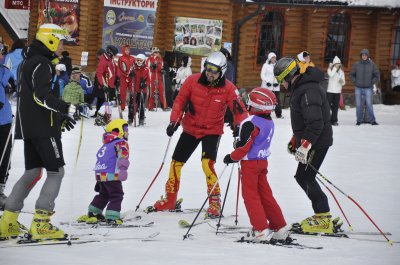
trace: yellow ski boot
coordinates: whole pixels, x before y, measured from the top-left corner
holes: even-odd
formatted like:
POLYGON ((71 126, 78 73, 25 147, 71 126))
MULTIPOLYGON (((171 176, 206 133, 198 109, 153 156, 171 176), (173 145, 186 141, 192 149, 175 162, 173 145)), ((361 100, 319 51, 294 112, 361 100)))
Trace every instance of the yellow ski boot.
POLYGON ((332 217, 329 212, 325 213, 318 213, 311 217, 307 218, 301 222, 301 228, 304 233, 319 233, 330 234, 334 234, 334 226, 333 222, 332 217))
POLYGON ((50 223, 50 217, 55 213, 53 212, 36 209, 30 229, 30 233, 32 237, 32 240, 47 239, 61 239, 65 238, 65 236, 64 231, 59 229, 58 227, 54 226, 50 223))
POLYGON ((16 237, 21 233, 21 230, 20 225, 17 220, 18 220, 19 212, 13 212, 6 210, 5 210, 1 218, 0 223, 0 240, 4 240, 16 237))

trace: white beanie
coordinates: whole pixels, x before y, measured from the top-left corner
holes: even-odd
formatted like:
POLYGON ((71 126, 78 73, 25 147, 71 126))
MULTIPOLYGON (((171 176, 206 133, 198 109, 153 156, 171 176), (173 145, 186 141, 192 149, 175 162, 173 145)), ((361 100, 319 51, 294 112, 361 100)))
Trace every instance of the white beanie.
POLYGON ((300 52, 297 56, 298 60, 301 62, 305 62, 304 56, 305 57, 306 57, 310 55, 310 53, 306 51, 304 51, 300 52))
POLYGON ((339 57, 335 56, 333 60, 333 64, 341 64, 341 59, 340 61, 339 57))
POLYGON ((57 69, 55 70, 62 71, 66 71, 66 66, 63 64, 57 64, 55 68, 57 69))

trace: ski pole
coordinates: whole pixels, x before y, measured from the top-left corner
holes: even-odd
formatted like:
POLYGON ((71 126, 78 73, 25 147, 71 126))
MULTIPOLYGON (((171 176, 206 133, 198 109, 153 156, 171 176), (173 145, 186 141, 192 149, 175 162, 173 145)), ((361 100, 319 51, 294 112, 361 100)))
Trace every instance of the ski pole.
POLYGON ((387 240, 390 245, 393 245, 393 243, 382 231, 370 217, 365 211, 352 197, 348 195, 339 188, 334 184, 327 178, 316 169, 313 165, 309 163, 308 165, 324 180, 331 185, 341 193, 353 202, 364 214, 377 229, 383 237, 387 240))
POLYGON ((241 179, 241 168, 239 163, 238 165, 238 178, 237 193, 236 204, 235 225, 239 224, 238 223, 238 207, 239 195, 241 179))
POLYGON ((345 219, 348 224, 350 230, 354 230, 353 229, 349 221, 348 220, 348 219, 343 210, 336 197, 332 191, 326 184, 322 182, 320 178, 316 178, 331 194, 340 210, 342 213, 345 219))
MULTIPOLYGON (((78 143, 77 152, 75 159, 74 167, 73 172, 73 177, 75 177, 77 168, 78 159, 80 151, 82 141, 83 129, 84 122, 84 118, 82 115, 81 120, 81 122, 79 139, 78 143)), ((72 229, 72 215, 73 203, 72 205, 73 200, 70 200, 70 215, 69 226, 70 232, 72 229)), ((71 180, 71 198, 74 198, 74 191, 73 186, 74 182, 75 181, 71 180)), ((67 245, 72 245, 71 237, 71 233, 68 233, 68 240, 67 245)))
MULTIPOLYGON (((184 240, 190 236, 189 233, 191 229, 196 221, 201 212, 208 200, 216 186, 219 182, 219 181, 222 177, 224 173, 224 172, 228 166, 229 165, 225 165, 225 166, 222 171, 219 178, 218 177, 215 183, 210 191, 207 196, 204 202, 198 212, 196 216, 189 227, 187 232, 186 233, 183 237, 183 241, 184 240)), ((233 165, 232 166, 233 168, 233 165)))
POLYGON ((10 128, 6 141, 4 147, 0 161, 0 165, 2 164, 7 148, 8 145, 10 141, 12 133, 14 122, 14 118, 10 128))
POLYGON ((218 234, 218 231, 219 229, 222 216, 225 205, 228 192, 230 184, 231 179, 233 172, 234 168, 234 164, 233 164, 229 178, 225 194, 223 203, 221 211, 218 222, 217 227, 216 234, 218 234))

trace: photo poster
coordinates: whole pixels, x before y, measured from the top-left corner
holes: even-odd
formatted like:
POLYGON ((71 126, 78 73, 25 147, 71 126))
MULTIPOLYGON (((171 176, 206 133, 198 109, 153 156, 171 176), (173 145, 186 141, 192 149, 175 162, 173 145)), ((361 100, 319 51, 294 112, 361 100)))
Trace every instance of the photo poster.
POLYGON ((38 27, 43 24, 48 23, 55 24, 68 31, 69 35, 68 39, 63 43, 66 45, 79 45, 79 19, 80 15, 79 4, 79 0, 39 0, 39 4, 38 6, 39 10, 38 15, 38 27))
POLYGON ((120 53, 123 46, 127 45, 131 47, 131 55, 135 56, 140 53, 142 53, 149 57, 150 51, 153 44, 153 38, 155 22, 155 18, 157 5, 157 0, 137 1, 104 0, 103 30, 102 37, 102 47, 105 48, 109 45, 113 45, 117 47, 120 53))
POLYGON ((208 56, 211 52, 220 50, 222 42, 221 43, 222 35, 222 26, 223 20, 202 19, 198 18, 179 17, 175 17, 174 41, 174 45, 173 50, 192 55, 208 56))

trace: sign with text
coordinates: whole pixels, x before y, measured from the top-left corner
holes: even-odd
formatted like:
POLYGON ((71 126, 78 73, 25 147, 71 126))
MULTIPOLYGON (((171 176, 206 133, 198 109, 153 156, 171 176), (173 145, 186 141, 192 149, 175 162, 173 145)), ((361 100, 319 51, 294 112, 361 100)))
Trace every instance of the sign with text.
POLYGON ((211 52, 220 50, 221 46, 222 32, 222 26, 223 20, 217 20, 196 18, 180 17, 175 17, 174 44, 173 50, 188 54, 206 56, 210 54, 211 52))
POLYGON ((24 10, 30 9, 30 0, 5 0, 5 6, 4 4, 5 9, 26 9, 24 10))
POLYGON ((38 26, 46 23, 50 23, 55 24, 68 31, 70 37, 64 43, 67 45, 79 45, 79 0, 39 0, 39 9, 38 26))
POLYGON ((131 47, 131 54, 134 55, 141 53, 149 55, 153 42, 154 27, 157 4, 157 0, 138 1, 118 0, 105 0, 104 3, 103 29, 102 42, 102 47, 105 48, 109 45, 115 45, 121 54, 121 47, 127 45, 131 47))

